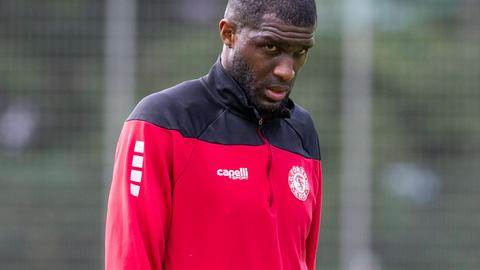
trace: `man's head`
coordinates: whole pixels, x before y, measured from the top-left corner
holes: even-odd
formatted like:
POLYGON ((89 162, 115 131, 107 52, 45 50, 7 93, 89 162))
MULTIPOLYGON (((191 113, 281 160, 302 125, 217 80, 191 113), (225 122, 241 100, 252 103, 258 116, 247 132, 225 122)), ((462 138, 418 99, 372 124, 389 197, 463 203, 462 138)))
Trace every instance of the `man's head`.
POLYGON ((281 111, 288 98, 294 82, 296 75, 305 62, 308 49, 313 46, 313 34, 316 22, 316 9, 315 0, 229 0, 225 14, 225 18, 220 21, 220 35, 224 45, 221 57, 223 66, 245 90, 250 100, 263 115, 268 117, 281 111))

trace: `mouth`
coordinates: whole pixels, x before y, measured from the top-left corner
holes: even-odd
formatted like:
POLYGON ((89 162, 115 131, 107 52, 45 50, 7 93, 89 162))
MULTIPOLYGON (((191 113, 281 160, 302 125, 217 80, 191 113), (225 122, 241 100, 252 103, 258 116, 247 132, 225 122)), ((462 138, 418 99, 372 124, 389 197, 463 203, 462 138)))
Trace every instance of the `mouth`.
POLYGON ((273 86, 271 87, 266 87, 265 90, 265 94, 266 98, 275 103, 283 101, 286 97, 289 91, 288 88, 282 87, 273 86))

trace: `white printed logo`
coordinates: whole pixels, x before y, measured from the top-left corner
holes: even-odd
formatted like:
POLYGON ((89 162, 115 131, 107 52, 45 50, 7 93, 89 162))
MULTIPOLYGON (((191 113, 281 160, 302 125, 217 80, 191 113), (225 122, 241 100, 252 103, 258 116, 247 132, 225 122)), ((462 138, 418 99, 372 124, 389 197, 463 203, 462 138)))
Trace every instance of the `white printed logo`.
POLYGON ((303 167, 297 166, 293 166, 290 171, 289 173, 288 180, 291 191, 296 198, 302 201, 306 201, 307 198, 309 193, 309 189, 310 189, 307 175, 303 167))
POLYGON ((246 168, 241 168, 236 170, 218 169, 217 171, 217 175, 220 176, 227 177, 232 180, 248 180, 248 169, 246 168))

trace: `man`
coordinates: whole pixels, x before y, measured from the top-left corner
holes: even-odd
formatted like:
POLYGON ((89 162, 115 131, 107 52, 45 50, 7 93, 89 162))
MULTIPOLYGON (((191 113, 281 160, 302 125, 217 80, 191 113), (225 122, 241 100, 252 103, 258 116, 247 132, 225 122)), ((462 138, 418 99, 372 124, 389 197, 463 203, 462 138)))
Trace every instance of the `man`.
POLYGON ((227 270, 314 270, 321 210, 321 169, 319 146, 315 130, 309 114, 289 98, 295 78, 305 61, 308 49, 313 45, 313 37, 316 21, 316 9, 314 0, 229 0, 224 18, 219 23, 221 41, 224 45, 219 59, 207 75, 199 79, 185 82, 166 90, 148 96, 139 103, 127 120, 120 136, 116 152, 113 179, 109 200, 106 233, 106 269, 227 270))

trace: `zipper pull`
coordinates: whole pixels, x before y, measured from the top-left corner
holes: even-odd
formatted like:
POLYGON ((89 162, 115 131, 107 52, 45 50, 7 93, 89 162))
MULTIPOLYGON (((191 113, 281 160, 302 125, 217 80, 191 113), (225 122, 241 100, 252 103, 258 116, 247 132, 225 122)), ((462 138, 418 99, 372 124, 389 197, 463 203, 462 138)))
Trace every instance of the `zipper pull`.
POLYGON ((255 108, 254 107, 253 111, 257 120, 258 120, 257 125, 258 123, 258 128, 261 128, 264 122, 263 118, 255 108))

